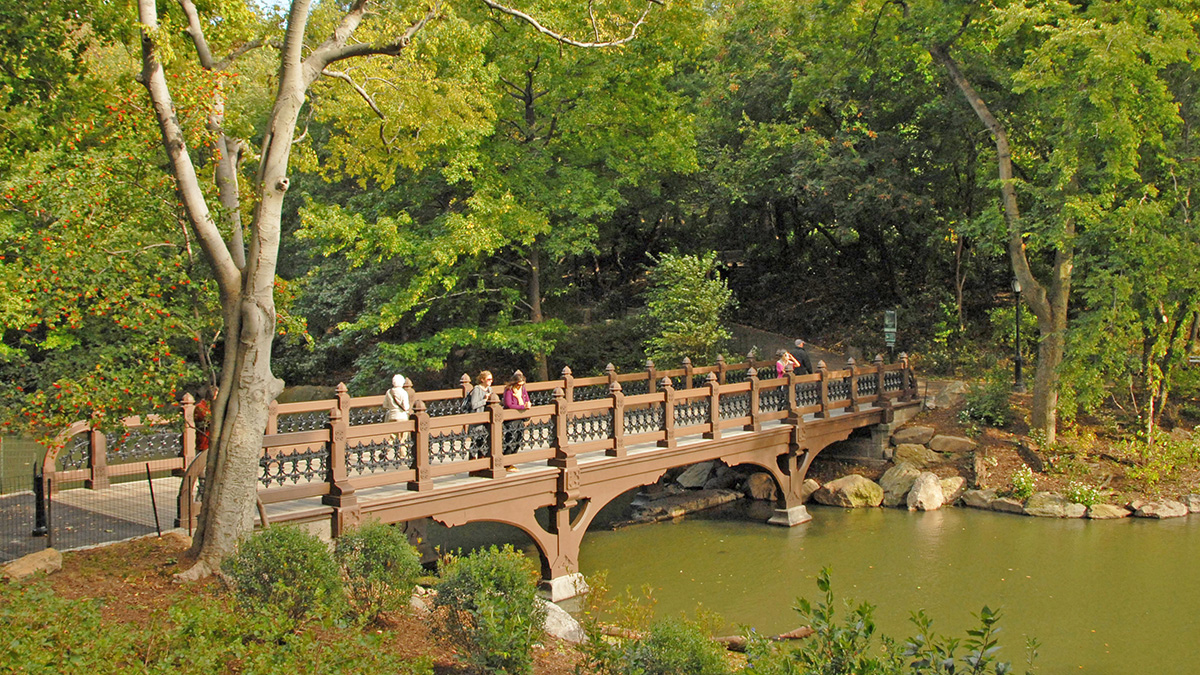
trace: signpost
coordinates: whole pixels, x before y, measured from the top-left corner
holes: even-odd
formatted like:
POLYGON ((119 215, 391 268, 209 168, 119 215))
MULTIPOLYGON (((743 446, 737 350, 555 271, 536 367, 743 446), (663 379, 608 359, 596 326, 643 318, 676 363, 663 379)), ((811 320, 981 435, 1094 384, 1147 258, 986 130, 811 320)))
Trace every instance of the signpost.
POLYGON ((894 349, 896 343, 897 325, 897 310, 884 310, 884 331, 885 343, 889 350, 889 356, 894 349))

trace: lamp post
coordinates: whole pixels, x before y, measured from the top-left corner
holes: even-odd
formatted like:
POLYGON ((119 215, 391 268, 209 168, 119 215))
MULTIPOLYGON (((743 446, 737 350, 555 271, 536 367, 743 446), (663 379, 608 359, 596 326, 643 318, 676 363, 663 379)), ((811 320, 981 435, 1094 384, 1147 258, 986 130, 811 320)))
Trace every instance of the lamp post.
POLYGON ((1021 344, 1021 307, 1020 294, 1022 289, 1021 284, 1019 279, 1014 277, 1012 281, 1012 288, 1014 292, 1015 316, 1015 348, 1014 371, 1014 391, 1020 393, 1026 392, 1026 387, 1023 378, 1022 370, 1023 362, 1021 344))

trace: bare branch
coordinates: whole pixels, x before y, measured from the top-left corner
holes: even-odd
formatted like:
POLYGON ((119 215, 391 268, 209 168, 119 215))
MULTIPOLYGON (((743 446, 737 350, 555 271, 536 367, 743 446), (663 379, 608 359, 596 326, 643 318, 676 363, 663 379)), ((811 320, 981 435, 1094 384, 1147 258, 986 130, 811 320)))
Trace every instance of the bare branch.
POLYGON ((369 93, 365 89, 359 85, 346 73, 339 71, 333 71, 326 69, 320 74, 330 77, 342 80, 348 83, 365 101, 376 115, 382 119, 384 115, 369 93))
POLYGON ((227 68, 238 58, 243 55, 266 45, 273 46, 279 46, 276 44, 267 42, 260 38, 240 45, 227 55, 220 61, 215 64, 214 69, 219 70, 223 70, 227 68))
POLYGON ((599 27, 594 12, 594 0, 589 0, 588 5, 588 11, 589 19, 593 29, 594 39, 596 42, 600 41, 599 27))
POLYGON ((657 0, 649 0, 645 9, 631 27, 628 35, 619 39, 608 41, 582 42, 567 37, 544 26, 533 17, 519 10, 508 7, 492 0, 480 0, 487 6, 497 11, 514 17, 526 23, 539 32, 562 44, 582 48, 600 48, 617 46, 625 44, 635 39, 638 30, 645 21, 653 6, 662 3, 657 0))
POLYGON ((425 14, 401 35, 390 41, 376 44, 361 43, 352 45, 348 44, 350 36, 360 23, 365 13, 365 0, 358 0, 331 37, 314 51, 308 60, 320 70, 335 62, 361 56, 376 55, 399 55, 409 44, 414 36, 439 14, 441 2, 436 0, 425 14))

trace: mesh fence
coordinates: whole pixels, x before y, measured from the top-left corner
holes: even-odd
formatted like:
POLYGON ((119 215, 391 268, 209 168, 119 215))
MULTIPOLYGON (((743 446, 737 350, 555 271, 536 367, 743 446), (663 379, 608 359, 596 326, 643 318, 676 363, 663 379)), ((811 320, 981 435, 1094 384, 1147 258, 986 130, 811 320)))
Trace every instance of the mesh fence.
POLYGON ((88 487, 81 482, 60 485, 44 484, 35 474, 40 458, 35 453, 30 460, 15 461, 13 448, 0 445, 0 459, 6 468, 0 478, 0 564, 51 546, 62 551, 116 541, 157 532, 174 527, 179 478, 163 473, 151 475, 144 472, 112 479, 107 486, 88 487))

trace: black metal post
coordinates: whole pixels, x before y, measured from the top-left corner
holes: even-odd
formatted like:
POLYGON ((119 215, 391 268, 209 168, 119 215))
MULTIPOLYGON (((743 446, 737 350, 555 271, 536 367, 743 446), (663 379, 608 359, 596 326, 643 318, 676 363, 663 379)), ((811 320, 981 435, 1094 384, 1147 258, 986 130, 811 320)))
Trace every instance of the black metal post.
POLYGON ((155 498, 150 464, 146 462, 146 474, 154 517, 156 525, 156 529, 158 536, 162 536, 160 520, 155 498))
POLYGON ((1024 382, 1022 370, 1023 362, 1021 340, 1021 300, 1020 296, 1021 286, 1019 280, 1015 279, 1013 281, 1015 312, 1015 346, 1014 375, 1014 391, 1020 393, 1026 393, 1026 386, 1024 382))
POLYGON ((33 482, 33 491, 35 502, 35 526, 30 536, 38 537, 47 536, 48 532, 47 515, 42 465, 39 461, 34 467, 33 482))

